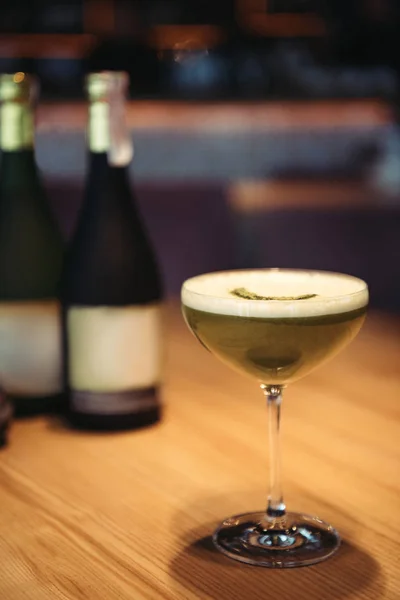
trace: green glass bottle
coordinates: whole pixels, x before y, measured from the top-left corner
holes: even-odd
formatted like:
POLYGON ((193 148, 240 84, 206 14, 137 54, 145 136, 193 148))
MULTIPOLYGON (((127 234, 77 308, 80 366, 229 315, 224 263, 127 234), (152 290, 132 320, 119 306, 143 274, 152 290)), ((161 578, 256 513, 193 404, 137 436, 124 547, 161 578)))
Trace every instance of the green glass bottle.
POLYGON ((49 206, 35 159, 34 144, 34 113, 38 87, 36 79, 23 73, 0 75, 1 126, 0 139, 1 152, 0 187, 0 385, 13 402, 15 414, 37 413, 53 409, 60 405, 62 396, 62 349, 60 304, 58 300, 58 288, 63 256, 63 246, 62 237, 49 206))
POLYGON ((89 160, 85 196, 77 227, 66 256, 62 288, 66 324, 69 407, 69 418, 75 426, 92 429, 119 429, 134 428, 157 421, 161 413, 158 390, 161 376, 161 284, 157 262, 130 185, 128 169, 132 156, 132 145, 124 121, 124 108, 128 77, 122 72, 91 73, 86 81, 89 100, 89 122, 88 126, 89 160))

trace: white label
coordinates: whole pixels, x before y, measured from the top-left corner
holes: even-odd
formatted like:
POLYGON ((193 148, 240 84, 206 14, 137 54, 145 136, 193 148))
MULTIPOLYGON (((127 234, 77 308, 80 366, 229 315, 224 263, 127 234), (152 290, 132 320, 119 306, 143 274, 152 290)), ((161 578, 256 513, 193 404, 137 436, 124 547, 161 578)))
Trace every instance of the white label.
POLYGON ((159 383, 161 367, 161 319, 160 308, 158 304, 142 306, 110 307, 91 307, 73 306, 68 311, 69 367, 70 386, 75 390, 84 390, 104 393, 151 387, 159 383))
POLYGON ((43 396, 52 395, 60 392, 62 387, 61 368, 62 358, 61 343, 61 323, 59 306, 57 302, 22 302, 0 303, 0 384, 8 393, 24 396, 43 396))

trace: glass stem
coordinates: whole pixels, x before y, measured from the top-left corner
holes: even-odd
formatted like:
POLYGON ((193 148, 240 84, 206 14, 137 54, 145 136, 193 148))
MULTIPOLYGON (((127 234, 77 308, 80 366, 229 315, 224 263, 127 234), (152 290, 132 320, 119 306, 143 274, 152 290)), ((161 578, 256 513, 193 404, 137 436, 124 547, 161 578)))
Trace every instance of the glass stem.
POLYGON ((286 507, 283 501, 283 497, 281 484, 280 445, 280 423, 283 386, 277 385, 261 385, 267 401, 269 428, 269 454, 270 458, 269 475, 269 490, 267 512, 267 517, 274 518, 278 518, 285 515, 286 507))

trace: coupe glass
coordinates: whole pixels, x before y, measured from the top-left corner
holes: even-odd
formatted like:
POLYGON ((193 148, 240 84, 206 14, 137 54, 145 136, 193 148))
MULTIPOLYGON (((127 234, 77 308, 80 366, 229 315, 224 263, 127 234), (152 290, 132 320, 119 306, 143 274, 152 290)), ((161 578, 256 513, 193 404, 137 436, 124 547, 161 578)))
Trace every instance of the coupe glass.
POLYGON ((216 356, 232 368, 257 380, 266 399, 269 414, 270 484, 266 511, 236 515, 223 521, 213 536, 214 543, 220 551, 232 558, 249 564, 275 568, 302 566, 317 563, 331 556, 339 548, 340 540, 337 530, 317 517, 287 511, 281 490, 279 437, 282 394, 286 385, 302 377, 336 354, 356 336, 364 320, 368 301, 368 289, 365 282, 352 276, 331 272, 276 269, 259 269, 211 273, 188 279, 182 286, 182 310, 188 326, 201 343, 216 356))

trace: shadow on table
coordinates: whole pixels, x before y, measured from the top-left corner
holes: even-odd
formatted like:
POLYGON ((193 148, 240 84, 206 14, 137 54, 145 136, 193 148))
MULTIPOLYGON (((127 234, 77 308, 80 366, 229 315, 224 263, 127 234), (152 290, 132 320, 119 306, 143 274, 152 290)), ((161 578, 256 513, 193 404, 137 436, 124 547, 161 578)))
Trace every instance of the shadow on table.
MULTIPOLYGON (((343 541, 337 553, 327 561, 308 567, 277 570, 249 566, 225 557, 214 548, 210 534, 218 526, 219 521, 208 522, 197 528, 192 527, 188 518, 189 511, 185 510, 178 514, 174 520, 173 527, 180 532, 180 538, 185 547, 170 561, 169 570, 171 578, 199 598, 261 600, 290 600, 298 598, 310 600, 338 600, 354 597, 355 592, 368 591, 368 597, 382 598, 385 587, 379 564, 363 550, 355 546, 349 541, 343 541)), ((216 506, 215 499, 209 499, 208 512, 216 506)), ((205 502, 199 508, 199 515, 207 508, 205 502)), ((196 510, 192 513, 195 518, 196 510)))

